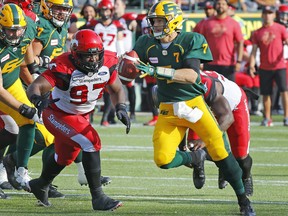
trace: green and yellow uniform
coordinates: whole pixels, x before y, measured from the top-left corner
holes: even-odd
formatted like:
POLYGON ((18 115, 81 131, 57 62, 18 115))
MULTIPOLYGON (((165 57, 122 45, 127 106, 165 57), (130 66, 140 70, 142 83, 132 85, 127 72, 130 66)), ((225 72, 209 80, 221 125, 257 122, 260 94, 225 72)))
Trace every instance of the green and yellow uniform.
MULTIPOLYGON (((56 57, 60 55, 64 52, 67 51, 66 48, 66 41, 68 33, 68 27, 66 22, 62 27, 57 28, 48 20, 44 17, 43 16, 39 16, 38 32, 35 38, 40 41, 42 42, 43 48, 40 54, 41 57, 48 56, 51 60, 56 57)), ((40 71, 41 73, 45 71, 47 69, 44 67, 40 67, 40 71)))
MULTIPOLYGON (((158 98, 160 103, 159 118, 155 127, 153 138, 154 148, 154 158, 155 162, 159 167, 171 163, 177 154, 176 150, 183 137, 188 127, 196 132, 206 144, 211 157, 216 161, 222 160, 229 155, 224 146, 230 146, 226 136, 220 129, 217 123, 203 99, 203 95, 206 89, 199 76, 194 84, 184 84, 178 83, 165 79, 157 79, 158 89, 158 98), (203 112, 203 116, 195 123, 193 123, 174 115, 173 103, 185 101, 188 106, 193 108, 196 107, 203 112)), ((182 32, 173 40, 167 49, 164 49, 158 40, 147 35, 144 35, 138 39, 134 48, 142 62, 148 63, 154 66, 178 69, 184 68, 183 65, 187 59, 199 59, 203 62, 212 60, 211 52, 205 39, 202 35, 191 32, 182 32)), ((174 166, 181 165, 183 161, 179 161, 179 164, 173 162, 174 166)))

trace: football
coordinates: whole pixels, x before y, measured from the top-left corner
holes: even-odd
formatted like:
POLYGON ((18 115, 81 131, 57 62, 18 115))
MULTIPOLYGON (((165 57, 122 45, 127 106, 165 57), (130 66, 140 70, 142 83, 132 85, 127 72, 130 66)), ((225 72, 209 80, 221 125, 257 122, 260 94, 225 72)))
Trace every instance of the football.
POLYGON ((138 76, 142 73, 139 72, 141 71, 136 68, 135 64, 137 64, 137 59, 139 59, 138 54, 133 50, 131 50, 123 55, 119 62, 118 69, 119 77, 122 83, 122 84, 126 85, 132 81, 138 76))

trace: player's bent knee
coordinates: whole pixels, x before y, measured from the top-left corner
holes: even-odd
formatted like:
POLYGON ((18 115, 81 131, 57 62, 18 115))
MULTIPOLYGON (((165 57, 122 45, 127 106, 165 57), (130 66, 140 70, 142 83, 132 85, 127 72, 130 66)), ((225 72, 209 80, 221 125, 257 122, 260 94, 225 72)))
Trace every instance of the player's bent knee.
POLYGON ((172 160, 173 158, 168 157, 168 155, 166 153, 160 152, 158 154, 154 154, 154 161, 157 166, 161 168, 164 168, 164 164, 165 165, 169 164, 172 160))
POLYGON ((228 153, 226 149, 225 149, 223 145, 223 147, 221 146, 218 147, 216 146, 217 147, 207 148, 208 152, 211 157, 213 161, 220 161, 228 157, 228 153))

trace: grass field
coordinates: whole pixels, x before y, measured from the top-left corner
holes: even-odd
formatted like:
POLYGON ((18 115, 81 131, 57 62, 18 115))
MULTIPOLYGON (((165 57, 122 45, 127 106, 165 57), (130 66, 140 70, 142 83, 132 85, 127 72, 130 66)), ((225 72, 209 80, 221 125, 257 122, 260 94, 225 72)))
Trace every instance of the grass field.
MULTIPOLYGON (((36 206, 36 200, 34 196, 23 191, 5 191, 11 199, 0 200, 0 216, 7 216, 62 215, 72 216, 93 215, 152 216, 191 215, 195 216, 200 215, 209 216, 239 215, 238 205, 233 191, 230 186, 222 190, 218 189, 217 181, 218 173, 215 165, 210 162, 205 162, 206 174, 206 183, 203 189, 199 190, 194 188, 191 176, 192 171, 185 167, 167 170, 162 170, 156 167, 153 161, 152 137, 153 127, 143 127, 142 122, 149 120, 151 113, 143 116, 137 116, 137 123, 133 124, 129 135, 125 135, 125 127, 121 124, 107 128, 99 126, 98 117, 95 121, 95 125, 102 139, 102 174, 112 177, 112 183, 104 187, 104 191, 113 198, 123 201, 124 206, 113 212, 96 212, 92 211, 90 194, 87 186, 80 186, 77 181, 77 169, 75 163, 68 167, 55 179, 54 184, 58 185, 58 190, 67 195, 65 199, 49 199, 53 206, 49 208, 40 207, 36 206)), ((251 200, 258 216, 280 216, 288 215, 288 132, 288 128, 282 126, 282 116, 276 116, 273 120, 279 122, 275 127, 267 128, 258 126, 260 118, 252 117, 250 153, 254 161, 253 167, 254 193, 251 200)), ((29 160, 29 169, 33 178, 38 177, 41 169, 41 155, 39 154, 29 160)))

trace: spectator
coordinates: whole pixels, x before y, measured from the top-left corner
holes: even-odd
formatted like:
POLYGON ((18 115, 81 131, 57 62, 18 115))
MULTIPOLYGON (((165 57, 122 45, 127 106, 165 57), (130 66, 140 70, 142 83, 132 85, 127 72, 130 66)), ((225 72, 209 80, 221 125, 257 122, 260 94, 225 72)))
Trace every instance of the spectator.
POLYGON ((211 1, 207 1, 206 3, 205 1, 204 11, 206 16, 207 17, 198 22, 193 31, 196 32, 202 32, 202 28, 205 21, 210 17, 214 16, 215 14, 214 3, 211 1))
POLYGON ((271 97, 273 86, 273 82, 275 81, 277 85, 281 95, 283 105, 284 113, 284 118, 283 122, 284 126, 288 126, 288 100, 287 81, 286 66, 283 55, 283 42, 287 44, 288 42, 288 33, 283 25, 274 22, 276 9, 272 6, 265 6, 262 11, 262 16, 263 26, 259 29, 254 32, 252 36, 253 49, 250 58, 250 73, 253 78, 255 71, 255 60, 256 52, 259 47, 260 51, 260 64, 258 72, 260 77, 260 92, 263 96, 264 118, 261 124, 263 126, 273 126, 273 122, 271 116, 271 97))
POLYGON ((217 15, 212 17, 206 21, 204 27, 198 32, 204 35, 207 40, 209 46, 211 50, 213 57, 213 61, 208 63, 204 63, 204 70, 211 70, 218 71, 230 80, 235 81, 235 71, 239 71, 241 65, 243 52, 243 44, 244 42, 240 26, 235 20, 228 15, 228 2, 225 0, 216 0, 214 5, 217 15), (236 59, 235 56, 235 49, 236 51, 236 59))

